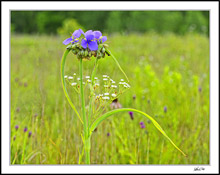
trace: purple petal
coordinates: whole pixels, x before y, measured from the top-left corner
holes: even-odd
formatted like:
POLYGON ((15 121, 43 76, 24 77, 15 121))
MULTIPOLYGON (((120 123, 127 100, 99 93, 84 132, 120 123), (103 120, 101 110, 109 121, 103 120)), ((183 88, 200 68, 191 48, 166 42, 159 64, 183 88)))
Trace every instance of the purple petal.
POLYGON ((72 37, 68 38, 62 42, 64 43, 62 44, 66 45, 70 43, 72 41, 73 41, 72 37))
POLYGON ((99 39, 102 35, 103 34, 99 31, 95 31, 93 32, 96 39, 99 39))
POLYGON ((103 36, 101 40, 103 44, 107 39, 107 37, 105 36, 103 36))
POLYGON ((87 41, 84 39, 82 39, 81 44, 81 45, 85 50, 87 47, 87 41))
POLYGON ((92 34, 90 35, 86 35, 87 42, 88 41, 93 40, 94 39, 94 35, 92 34))
POLYGON ((85 34, 86 35, 84 36, 93 34, 93 31, 92 30, 88 30, 85 34))
POLYGON ((92 51, 98 50, 98 46, 97 41, 91 41, 88 45, 89 49, 92 51))
POLYGON ((85 34, 82 29, 80 29, 78 30, 82 33, 80 34, 85 34))
POLYGON ((79 30, 75 30, 72 35, 77 38, 79 38, 81 35, 81 31, 79 30))

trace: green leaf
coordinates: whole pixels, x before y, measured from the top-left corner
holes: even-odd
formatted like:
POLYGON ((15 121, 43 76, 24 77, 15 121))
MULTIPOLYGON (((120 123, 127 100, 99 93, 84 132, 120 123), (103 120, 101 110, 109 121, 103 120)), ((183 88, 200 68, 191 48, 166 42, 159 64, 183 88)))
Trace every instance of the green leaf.
POLYGON ((75 112, 82 123, 83 123, 83 122, 80 116, 71 100, 68 94, 66 87, 66 85, 64 77, 64 69, 66 58, 68 54, 70 51, 71 50, 67 49, 66 50, 63 55, 61 63, 61 79, 64 92, 67 99, 70 105, 75 112))
POLYGON ((94 122, 91 126, 90 129, 90 134, 94 131, 97 126, 104 120, 114 114, 121 112, 130 111, 138 113, 143 115, 148 118, 161 133, 168 139, 173 146, 185 156, 187 156, 184 152, 177 147, 174 143, 167 135, 158 123, 151 117, 147 114, 141 111, 135 109, 129 108, 121 108, 123 109, 118 109, 110 111, 104 114, 96 120, 94 122))
POLYGON ((129 83, 129 80, 127 76, 121 67, 119 63, 112 53, 111 53, 109 49, 106 48, 106 52, 110 55, 111 55, 114 60, 116 63, 118 67, 124 75, 126 78, 129 83))

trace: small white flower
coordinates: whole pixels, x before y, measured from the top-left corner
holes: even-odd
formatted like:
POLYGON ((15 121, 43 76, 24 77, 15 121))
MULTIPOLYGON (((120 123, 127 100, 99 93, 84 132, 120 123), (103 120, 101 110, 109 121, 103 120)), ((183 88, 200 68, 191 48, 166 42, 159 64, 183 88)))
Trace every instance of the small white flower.
POLYGON ((77 78, 78 81, 80 81, 80 78, 77 78))
POLYGON ((75 76, 76 74, 77 73, 72 74, 75 76))
POLYGON ((102 99, 107 100, 111 99, 108 97, 102 97, 102 99))
POLYGON ((111 85, 112 88, 117 88, 117 86, 115 85, 111 85))
POLYGON ((95 86, 99 86, 98 82, 97 84, 96 82, 95 86))
POLYGON ((109 93, 104 93, 104 95, 109 95, 109 93))
POLYGON ((115 81, 112 81, 113 84, 115 84, 115 81))
POLYGON ((88 79, 91 77, 89 76, 84 77, 87 79, 88 79))
POLYGON ((109 79, 105 78, 104 77, 103 81, 107 81, 109 79))
POLYGON ((103 78, 107 78, 108 76, 107 75, 103 75, 103 78))
POLYGON ((67 78, 69 76, 65 75, 64 78, 67 78))
POLYGON ((108 85, 104 85, 105 88, 110 87, 108 85))
POLYGON ((98 95, 102 97, 103 95, 104 94, 100 94, 98 95))
POLYGON ((126 85, 123 86, 126 88, 128 88, 128 86, 126 85))
POLYGON ((73 77, 71 76, 69 76, 68 79, 73 79, 73 77))
POLYGON ((119 82, 119 85, 125 84, 123 82, 119 82))
POLYGON ((117 95, 116 94, 112 94, 112 97, 116 97, 117 95))
POLYGON ((96 80, 99 78, 95 77, 93 78, 96 80))
POLYGON ((75 83, 71 83, 72 86, 76 86, 78 84, 74 82, 75 83))
POLYGON ((89 79, 88 78, 87 82, 91 83, 91 80, 89 79))
POLYGON ((122 81, 124 81, 124 79, 119 80, 122 81))
POLYGON ((82 83, 85 84, 85 82, 82 83))

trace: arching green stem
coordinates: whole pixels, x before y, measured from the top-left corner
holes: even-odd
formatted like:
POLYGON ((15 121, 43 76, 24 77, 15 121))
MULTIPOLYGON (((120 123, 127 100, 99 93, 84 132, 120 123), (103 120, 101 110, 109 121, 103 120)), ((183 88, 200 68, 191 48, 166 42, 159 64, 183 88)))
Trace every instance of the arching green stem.
POLYGON ((111 111, 108 112, 103 115, 96 120, 94 122, 91 126, 90 129, 90 134, 94 131, 97 126, 104 120, 114 114, 121 112, 130 111, 138 113, 143 115, 148 118, 161 133, 168 139, 173 146, 185 156, 187 155, 174 144, 174 143, 167 135, 158 123, 151 117, 147 114, 141 111, 135 109, 129 108, 121 108, 123 109, 118 109, 111 111))
POLYGON ((67 99, 70 105, 75 112, 78 117, 82 123, 83 123, 83 122, 80 116, 72 102, 68 94, 66 87, 66 85, 64 77, 64 69, 66 58, 70 50, 68 49, 67 48, 63 55, 61 62, 61 79, 64 92, 67 99))

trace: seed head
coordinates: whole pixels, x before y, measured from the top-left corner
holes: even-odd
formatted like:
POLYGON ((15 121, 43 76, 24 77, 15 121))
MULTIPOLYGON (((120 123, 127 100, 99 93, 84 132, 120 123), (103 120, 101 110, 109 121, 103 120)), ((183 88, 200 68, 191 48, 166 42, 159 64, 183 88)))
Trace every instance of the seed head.
POLYGON ((133 120, 134 119, 133 112, 131 110, 129 113, 131 119, 133 120))

